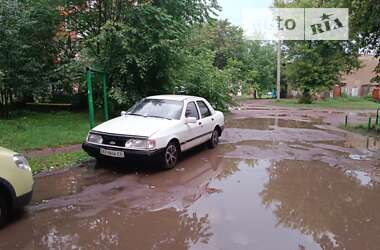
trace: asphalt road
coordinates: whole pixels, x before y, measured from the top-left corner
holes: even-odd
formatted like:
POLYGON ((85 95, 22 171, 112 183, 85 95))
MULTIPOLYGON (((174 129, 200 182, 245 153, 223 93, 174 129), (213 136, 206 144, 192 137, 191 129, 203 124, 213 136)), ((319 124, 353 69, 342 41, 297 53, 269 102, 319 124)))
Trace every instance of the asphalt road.
POLYGON ((36 176, 35 194, 31 205, 8 226, 0 232, 0 249, 318 249, 380 249, 380 138, 370 138, 345 132, 336 128, 336 123, 344 117, 344 112, 297 110, 259 106, 253 102, 227 116, 227 127, 217 149, 211 150, 201 146, 185 154, 177 167, 165 172, 153 165, 145 166, 135 163, 117 165, 111 164, 97 164, 92 161, 81 166, 36 176))

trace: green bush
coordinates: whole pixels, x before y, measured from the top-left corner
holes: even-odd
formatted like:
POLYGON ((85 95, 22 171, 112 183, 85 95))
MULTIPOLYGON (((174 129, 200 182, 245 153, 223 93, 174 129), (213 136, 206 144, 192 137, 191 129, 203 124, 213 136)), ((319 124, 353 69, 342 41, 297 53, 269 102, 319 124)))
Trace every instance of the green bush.
POLYGON ((204 50, 203 52, 197 55, 188 55, 185 60, 184 66, 180 72, 175 72, 172 77, 175 88, 180 94, 195 95, 205 98, 216 108, 222 110, 227 110, 232 101, 231 78, 230 72, 227 70, 221 70, 214 66, 213 63, 215 57, 213 52, 209 50, 204 50))

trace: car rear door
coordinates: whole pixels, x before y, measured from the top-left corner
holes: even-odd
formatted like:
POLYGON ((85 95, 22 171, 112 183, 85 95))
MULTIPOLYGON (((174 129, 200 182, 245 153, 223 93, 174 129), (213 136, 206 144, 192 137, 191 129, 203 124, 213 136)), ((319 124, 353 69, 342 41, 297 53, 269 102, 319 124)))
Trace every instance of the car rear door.
POLYGON ((202 142, 209 140, 214 129, 214 124, 215 124, 213 115, 210 109, 207 105, 203 100, 200 100, 196 101, 199 111, 201 118, 199 121, 200 129, 202 138, 202 142))

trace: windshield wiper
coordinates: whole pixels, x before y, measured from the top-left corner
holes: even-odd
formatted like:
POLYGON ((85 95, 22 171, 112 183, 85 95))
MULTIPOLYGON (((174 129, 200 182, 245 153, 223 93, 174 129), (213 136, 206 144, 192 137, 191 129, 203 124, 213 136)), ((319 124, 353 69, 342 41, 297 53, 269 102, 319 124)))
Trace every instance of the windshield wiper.
POLYGON ((173 120, 170 118, 163 117, 159 116, 149 115, 144 115, 132 113, 128 114, 127 115, 139 116, 147 118, 147 117, 158 118, 162 119, 173 120))
POLYGON ((149 115, 146 117, 158 118, 170 120, 172 120, 172 119, 164 117, 158 116, 149 115))
POLYGON ((140 114, 130 113, 126 115, 130 115, 135 116, 148 117, 140 114))

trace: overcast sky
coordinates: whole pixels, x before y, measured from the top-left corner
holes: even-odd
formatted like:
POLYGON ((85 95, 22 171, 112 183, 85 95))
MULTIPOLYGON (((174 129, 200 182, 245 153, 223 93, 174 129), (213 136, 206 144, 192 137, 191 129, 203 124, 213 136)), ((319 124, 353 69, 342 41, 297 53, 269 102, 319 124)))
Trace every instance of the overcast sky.
POLYGON ((221 13, 219 15, 219 19, 228 19, 232 24, 241 26, 242 25, 242 21, 241 14, 242 10, 246 8, 264 8, 271 7, 273 2, 273 0, 218 0, 220 6, 223 8, 221 13))

